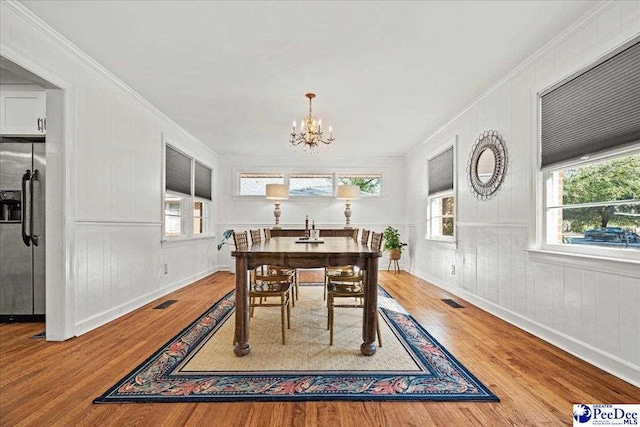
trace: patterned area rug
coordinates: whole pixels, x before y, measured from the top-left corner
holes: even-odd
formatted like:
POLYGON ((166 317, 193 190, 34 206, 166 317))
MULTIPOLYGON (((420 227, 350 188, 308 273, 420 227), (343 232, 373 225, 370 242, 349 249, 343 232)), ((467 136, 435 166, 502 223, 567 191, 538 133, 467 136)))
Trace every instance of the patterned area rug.
POLYGON ((278 308, 258 308, 251 321, 251 354, 238 358, 232 352, 235 300, 233 290, 175 337, 101 396, 93 403, 154 402, 216 402, 229 401, 384 400, 485 401, 500 400, 473 376, 382 288, 378 287, 379 307, 383 344, 374 356, 367 357, 360 354, 362 312, 358 309, 336 309, 335 344, 329 347, 326 325, 326 310, 323 301, 321 286, 301 286, 300 296, 292 313, 292 329, 287 330, 287 345, 280 344, 280 316, 278 308))

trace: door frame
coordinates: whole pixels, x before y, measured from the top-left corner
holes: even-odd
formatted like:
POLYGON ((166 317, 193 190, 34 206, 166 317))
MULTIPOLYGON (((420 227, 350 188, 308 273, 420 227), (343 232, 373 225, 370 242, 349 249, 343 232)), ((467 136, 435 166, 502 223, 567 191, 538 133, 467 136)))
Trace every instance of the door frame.
POLYGON ((75 87, 58 73, 44 65, 36 58, 14 50, 0 42, 0 55, 50 84, 46 89, 47 95, 51 94, 59 111, 54 115, 62 118, 54 143, 47 144, 46 150, 47 172, 46 203, 46 236, 47 248, 45 274, 46 279, 45 294, 46 337, 47 341, 62 341, 75 336, 75 297, 74 264, 75 216, 74 211, 73 148, 77 133, 75 121, 75 87))

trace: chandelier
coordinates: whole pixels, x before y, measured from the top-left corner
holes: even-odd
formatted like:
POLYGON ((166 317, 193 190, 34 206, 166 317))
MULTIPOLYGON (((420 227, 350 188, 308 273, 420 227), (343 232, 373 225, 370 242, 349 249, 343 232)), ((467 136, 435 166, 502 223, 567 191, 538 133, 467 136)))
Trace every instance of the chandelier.
POLYGON ((335 140, 332 136, 332 128, 329 126, 329 135, 328 139, 324 139, 324 134, 322 130, 321 119, 314 118, 312 114, 312 100, 316 95, 312 93, 308 93, 305 95, 309 100, 309 115, 305 117, 300 125, 300 129, 298 133, 296 133, 296 123, 294 120, 292 130, 290 143, 294 146, 298 146, 302 143, 304 148, 308 148, 311 150, 318 147, 321 143, 327 145, 331 144, 335 140))

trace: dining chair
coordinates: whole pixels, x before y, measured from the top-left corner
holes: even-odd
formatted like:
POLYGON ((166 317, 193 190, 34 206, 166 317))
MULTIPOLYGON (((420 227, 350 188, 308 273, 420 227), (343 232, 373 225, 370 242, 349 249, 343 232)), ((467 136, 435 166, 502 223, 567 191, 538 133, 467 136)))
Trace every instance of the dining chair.
MULTIPOLYGON (((296 298, 297 300, 299 295, 299 289, 298 284, 296 278, 296 273, 295 269, 287 268, 275 265, 265 265, 257 268, 256 270, 258 274, 267 275, 287 275, 291 276, 292 283, 294 283, 295 293, 295 297, 292 301, 294 307, 296 298)), ((251 236, 252 244, 257 244, 261 243, 261 233, 260 228, 256 230, 250 230, 251 236)), ((267 236, 267 231, 269 230, 268 238, 270 238, 270 230, 265 228, 265 236, 267 236)))
POLYGON ((351 265, 342 265, 344 266, 326 267, 325 270, 325 274, 324 291, 323 300, 327 300, 327 291, 330 280, 332 277, 340 275, 346 275, 350 274, 353 275, 357 273, 355 266, 351 265))
POLYGON ((277 275, 275 276, 284 275, 289 276, 292 282, 293 290, 292 306, 295 307, 295 302, 299 297, 299 283, 296 269, 274 265, 267 265, 266 268, 266 274, 271 275, 277 275))
MULTIPOLYGON (((358 273, 354 274, 347 273, 342 275, 336 275, 331 278, 328 285, 327 302, 328 312, 327 327, 330 332, 330 345, 333 345, 334 339, 334 308, 365 308, 363 303, 365 291, 362 274, 358 273), (349 299, 354 299, 355 302, 336 303, 336 298, 349 299)), ((382 347, 380 327, 380 319, 378 311, 376 309, 376 330, 379 346, 382 347)))
POLYGON ((371 240, 370 249, 379 252, 381 248, 382 244, 383 237, 383 233, 379 233, 373 232, 371 236, 371 240))
POLYGON ((364 245, 368 245, 370 230, 364 229, 363 228, 361 235, 361 243, 364 245))
POLYGON ((271 229, 267 228, 264 228, 264 230, 265 240, 269 240, 271 237, 271 229))
POLYGON ((258 230, 250 230, 251 236, 252 244, 256 244, 261 243, 261 234, 260 229, 256 229, 258 230))
POLYGON ((290 328, 292 292, 292 280, 290 275, 262 275, 256 274, 255 278, 255 282, 251 284, 249 293, 250 299, 250 316, 253 317, 255 307, 281 307, 281 326, 282 344, 286 345, 286 330, 290 328), (272 301, 274 297, 280 300, 276 302, 272 301), (285 313, 286 315, 286 329, 285 327, 285 313), (255 301, 259 299, 259 304, 255 301))
POLYGON ((353 239, 357 241, 358 237, 359 228, 358 230, 358 228, 354 228, 353 233, 353 239))
POLYGON ((234 243, 236 248, 248 248, 248 236, 246 231, 242 232, 235 232, 233 233, 233 237, 234 243))

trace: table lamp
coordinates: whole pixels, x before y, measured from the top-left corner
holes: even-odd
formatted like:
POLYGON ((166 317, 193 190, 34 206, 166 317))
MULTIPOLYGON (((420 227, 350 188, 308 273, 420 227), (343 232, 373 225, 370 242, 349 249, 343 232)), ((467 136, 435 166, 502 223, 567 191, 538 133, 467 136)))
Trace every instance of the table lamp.
POLYGON ((280 206, 280 200, 285 200, 289 198, 289 189, 287 185, 283 184, 266 184, 266 198, 270 200, 275 200, 275 208, 274 212, 275 220, 275 224, 274 229, 280 229, 279 220, 281 215, 280 206))
POLYGON ((345 200, 346 208, 344 212, 346 218, 346 222, 345 229, 351 229, 350 223, 351 211, 351 201, 357 199, 360 193, 360 188, 356 185, 337 185, 337 199, 341 200, 345 200))

